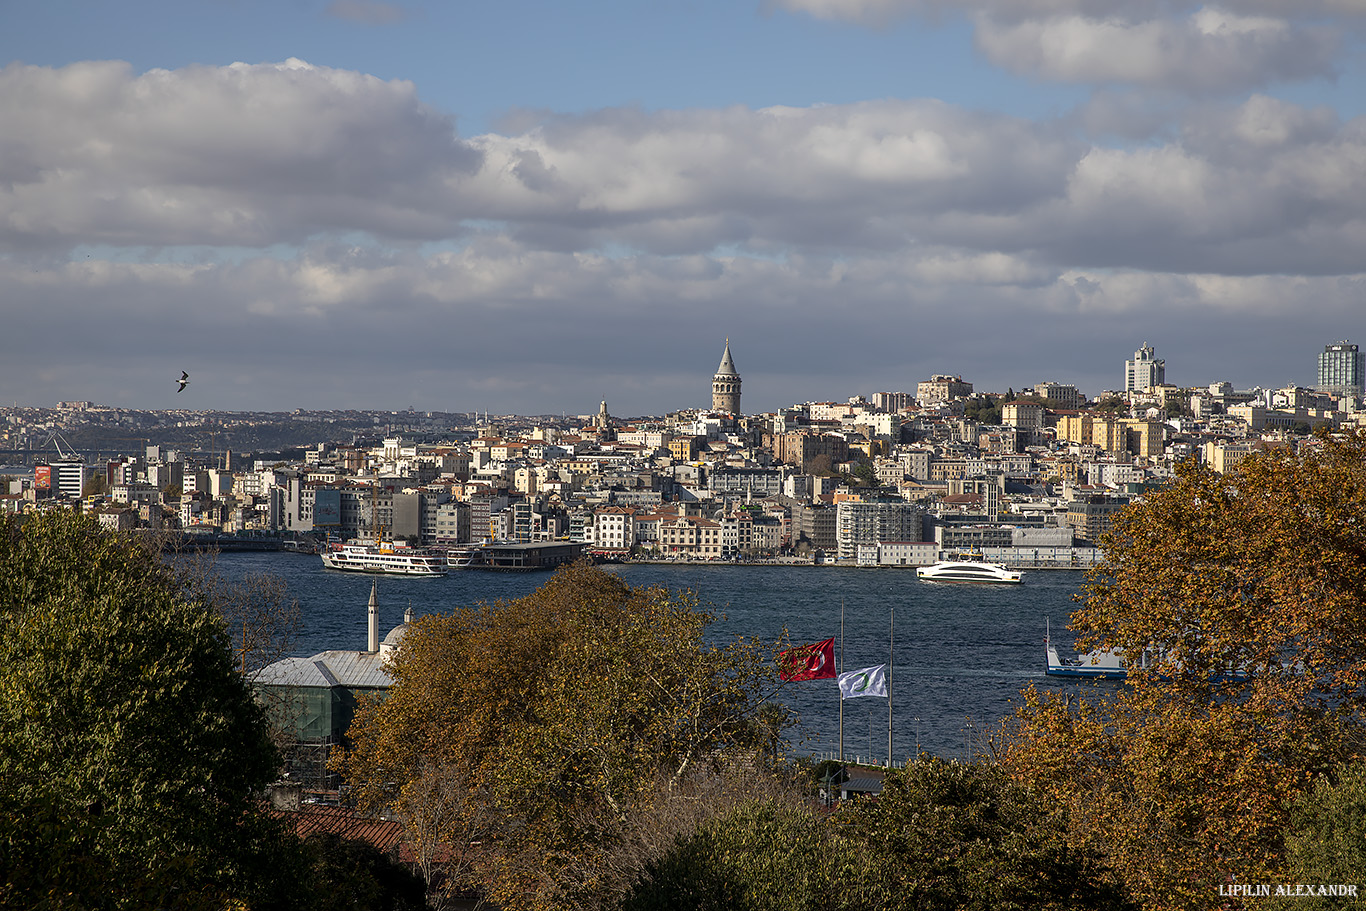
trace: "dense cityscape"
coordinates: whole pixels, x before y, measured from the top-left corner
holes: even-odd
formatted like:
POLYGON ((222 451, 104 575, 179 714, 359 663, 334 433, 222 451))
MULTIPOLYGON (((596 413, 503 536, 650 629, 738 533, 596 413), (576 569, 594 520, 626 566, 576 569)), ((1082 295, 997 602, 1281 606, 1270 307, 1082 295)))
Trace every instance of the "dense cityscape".
POLYGON ((83 402, 0 409, 0 462, 9 462, 1 502, 9 512, 78 504, 112 529, 144 528, 308 542, 383 537, 400 545, 448 547, 486 542, 571 542, 604 557, 718 561, 770 559, 917 566, 963 551, 1016 567, 1085 568, 1100 558, 1097 544, 1117 511, 1172 475, 1174 464, 1194 457, 1222 474, 1257 448, 1294 446, 1320 427, 1359 426, 1365 356, 1347 341, 1326 345, 1319 357, 1316 387, 1235 390, 1227 382, 1186 389, 1165 382, 1165 363, 1146 343, 1123 363, 1123 387, 1088 397, 1072 385, 1039 380, 1018 390, 982 393, 964 376, 931 375, 909 392, 883 392, 747 415, 741 409, 742 381, 728 342, 711 383, 711 408, 619 420, 604 400, 595 415, 527 417, 425 412, 143 412, 83 402))

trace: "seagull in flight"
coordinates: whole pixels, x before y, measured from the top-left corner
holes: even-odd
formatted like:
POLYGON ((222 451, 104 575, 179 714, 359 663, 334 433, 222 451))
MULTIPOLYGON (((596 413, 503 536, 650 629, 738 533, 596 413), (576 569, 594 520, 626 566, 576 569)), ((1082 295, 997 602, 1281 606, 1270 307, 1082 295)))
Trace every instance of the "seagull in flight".
POLYGON ((182 392, 188 383, 189 381, 189 377, 188 372, 182 371, 182 377, 178 380, 179 386, 176 393, 182 392))

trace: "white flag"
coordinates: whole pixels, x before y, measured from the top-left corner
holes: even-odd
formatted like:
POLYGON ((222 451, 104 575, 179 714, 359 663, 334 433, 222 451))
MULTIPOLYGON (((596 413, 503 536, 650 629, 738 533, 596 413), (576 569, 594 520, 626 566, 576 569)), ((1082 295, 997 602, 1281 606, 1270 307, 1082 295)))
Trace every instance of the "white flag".
POLYGON ((838 675, 838 682, 842 698, 847 699, 865 696, 876 696, 887 697, 886 665, 880 665, 838 675))

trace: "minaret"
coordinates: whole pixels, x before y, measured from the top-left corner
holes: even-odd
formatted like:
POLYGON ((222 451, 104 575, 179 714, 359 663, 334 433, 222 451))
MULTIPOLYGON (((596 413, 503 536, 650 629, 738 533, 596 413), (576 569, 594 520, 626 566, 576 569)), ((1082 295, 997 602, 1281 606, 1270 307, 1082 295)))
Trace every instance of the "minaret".
POLYGON ((369 601, 368 610, 368 634, 367 651, 372 654, 379 652, 378 610, 377 593, 377 579, 372 584, 372 590, 369 601))
POLYGON ((735 368, 727 338, 724 353, 719 367, 713 378, 712 387, 712 410, 740 415, 741 379, 735 368))

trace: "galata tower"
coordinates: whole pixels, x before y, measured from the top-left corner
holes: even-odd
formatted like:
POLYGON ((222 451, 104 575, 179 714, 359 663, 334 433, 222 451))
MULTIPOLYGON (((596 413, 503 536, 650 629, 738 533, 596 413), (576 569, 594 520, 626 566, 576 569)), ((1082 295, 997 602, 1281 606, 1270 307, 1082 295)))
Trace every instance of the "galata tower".
POLYGON ((718 369, 713 378, 712 385, 712 410, 737 415, 741 414, 740 406, 741 392, 741 377, 736 371, 727 339, 723 356, 718 369))

